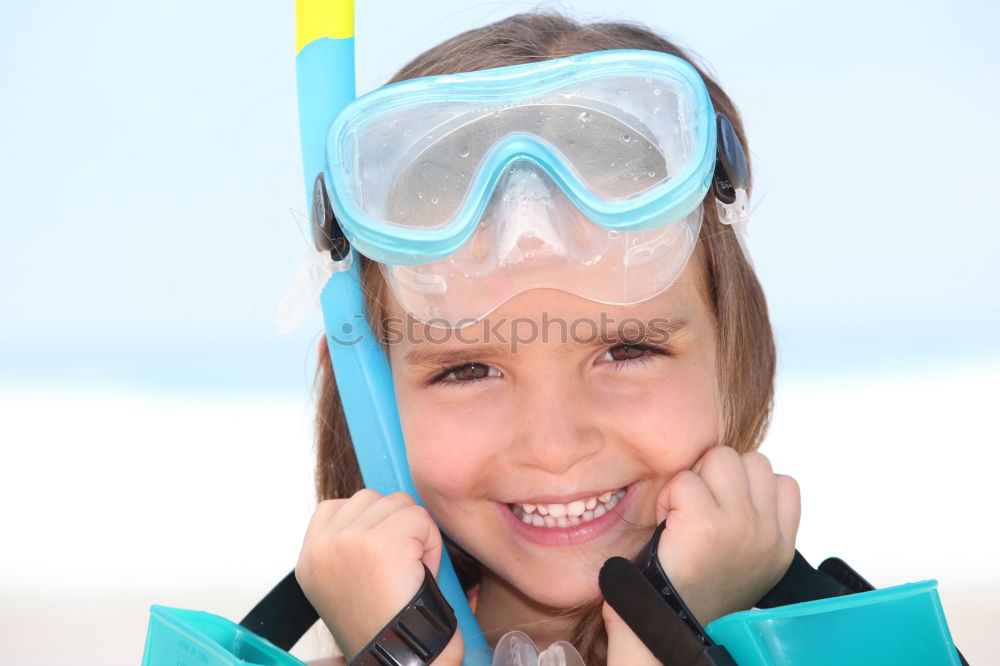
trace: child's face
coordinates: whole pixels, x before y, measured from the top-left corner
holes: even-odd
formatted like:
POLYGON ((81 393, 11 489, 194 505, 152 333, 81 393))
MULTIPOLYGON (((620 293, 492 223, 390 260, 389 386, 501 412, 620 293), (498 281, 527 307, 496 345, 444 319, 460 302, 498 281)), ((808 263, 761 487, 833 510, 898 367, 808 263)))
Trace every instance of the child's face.
POLYGON ((413 338, 392 345, 389 352, 407 453, 417 492, 443 530, 490 570, 539 604, 563 608, 596 598, 598 569, 610 555, 633 556, 648 538, 655 523, 657 493, 676 472, 687 469, 718 439, 715 321, 703 296, 697 259, 691 259, 678 281, 662 295, 636 306, 609 307, 549 289, 536 289, 518 295, 490 315, 487 320, 448 335, 441 329, 413 326, 413 338), (626 337, 642 322, 664 355, 593 336, 595 325, 612 334, 620 328, 626 337), (585 513, 559 527, 560 503, 569 513, 580 512, 574 500, 584 500, 585 513), (602 516, 600 507, 607 506, 606 493, 626 489, 621 501, 602 516), (680 321, 687 322, 667 336, 663 332, 680 321), (585 501, 605 493, 605 503, 585 501))

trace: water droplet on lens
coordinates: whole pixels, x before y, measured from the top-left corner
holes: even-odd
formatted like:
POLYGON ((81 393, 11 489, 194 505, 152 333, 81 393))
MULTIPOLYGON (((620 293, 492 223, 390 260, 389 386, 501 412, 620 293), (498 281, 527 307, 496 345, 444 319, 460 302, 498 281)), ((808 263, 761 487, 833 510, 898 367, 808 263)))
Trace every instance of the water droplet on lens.
POLYGON ((621 138, 623 142, 627 143, 631 141, 631 135, 627 134, 623 134, 621 138))
POLYGON ((431 199, 431 203, 433 204, 437 204, 439 201, 438 197, 432 197, 431 199))
POLYGON ((586 122, 590 120, 590 116, 589 112, 584 111, 579 114, 578 119, 583 122, 586 122))
POLYGON ((468 146, 464 146, 460 149, 459 154, 459 156, 463 158, 468 157, 470 154, 470 150, 468 146))
POLYGON ((656 172, 651 170, 652 171, 649 171, 647 175, 651 178, 653 178, 656 176, 656 172))
POLYGON ((659 88, 655 88, 657 89, 654 89, 653 93, 655 96, 659 96, 661 94, 661 90, 659 88))
POLYGON ((616 231, 609 231, 608 233, 608 237, 614 239, 618 237, 618 232, 616 231))

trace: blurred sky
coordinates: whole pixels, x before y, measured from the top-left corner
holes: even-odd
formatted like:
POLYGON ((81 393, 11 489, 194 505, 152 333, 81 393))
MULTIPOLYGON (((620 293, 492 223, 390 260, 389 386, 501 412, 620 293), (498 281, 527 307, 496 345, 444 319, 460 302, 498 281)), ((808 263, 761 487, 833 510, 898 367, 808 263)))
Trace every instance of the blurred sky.
MULTIPOLYGON (((215 2, 35 1, 0 5, 0 445, 7 461, 0 477, 4 533, 17 547, 0 554, 0 588, 38 599, 34 614, 0 601, 1 644, 46 642, 47 627, 35 620, 109 590, 132 600, 115 616, 133 630, 122 663, 135 662, 149 602, 239 613, 292 565, 310 508, 309 385, 319 314, 291 336, 277 335, 274 312, 307 246, 295 100, 293 2, 215 2), (63 566, 69 538, 76 565, 63 566), (236 593, 225 601, 213 583, 236 593)), ((671 37, 700 57, 743 110, 757 182, 749 241, 778 337, 781 378, 773 447, 823 520, 802 527, 817 558, 852 537, 862 558, 892 523, 900 555, 863 563, 889 585, 900 560, 907 575, 961 575, 969 590, 981 571, 998 591, 996 538, 977 527, 994 519, 997 436, 989 415, 1000 379, 1000 215, 997 211, 996 156, 1000 154, 1000 4, 990 0, 790 2, 567 1, 559 3, 380 0, 357 3, 358 92, 376 88, 415 54, 464 29, 538 6, 562 9, 582 19, 614 18, 641 21, 671 37), (825 471, 837 463, 861 475, 851 478, 843 505, 832 501, 845 480, 825 471), (930 531, 944 530, 929 551, 918 539, 930 531), (886 501, 869 507, 884 478, 886 501)), ((26 646, 9 658, 20 663, 120 663, 106 654, 30 657, 26 646)), ((984 617, 974 599, 960 609, 969 618, 984 617)))
MULTIPOLYGON (((138 382, 156 386, 242 387, 260 391, 300 389, 304 347, 320 327, 318 317, 292 337, 276 337, 273 312, 306 245, 301 223, 304 204, 297 138, 290 2, 104 2, 90 3, 6 3, 0 14, 0 285, 0 375, 23 378, 138 382)), ((1000 352, 1000 235, 993 173, 1000 148, 1000 50, 996 36, 1000 6, 992 2, 675 2, 622 0, 611 11, 601 2, 549 3, 584 18, 614 17, 642 21, 674 37, 705 61, 743 110, 759 185, 751 228, 751 249, 771 304, 785 371, 847 371, 978 358, 1000 352)), ((438 2, 360 2, 357 11, 358 88, 362 93, 377 86, 416 53, 459 31, 536 5, 528 2, 438 2)))

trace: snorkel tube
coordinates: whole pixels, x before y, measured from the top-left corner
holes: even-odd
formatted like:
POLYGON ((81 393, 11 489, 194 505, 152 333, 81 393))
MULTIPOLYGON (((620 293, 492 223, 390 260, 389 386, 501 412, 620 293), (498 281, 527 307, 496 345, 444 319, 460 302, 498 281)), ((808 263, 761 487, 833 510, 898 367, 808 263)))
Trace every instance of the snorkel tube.
MULTIPOLYGON (((296 0, 296 70, 301 147, 307 199, 311 204, 311 221, 317 248, 331 273, 320 294, 328 345, 339 393, 365 485, 383 494, 404 491, 419 502, 408 467, 388 361, 366 320, 359 271, 354 249, 323 234, 333 227, 325 185, 327 131, 337 113, 355 98, 353 20, 354 0, 296 0)), ((211 613, 152 605, 142 666, 161 666, 196 663, 200 666, 264 664, 275 666, 306 666, 287 652, 319 617, 306 598, 291 572, 238 624, 211 613)), ((442 550, 437 586, 453 610, 464 641, 464 666, 489 666, 493 657, 466 599, 446 551, 442 550)))
MULTIPOLYGON (((420 502, 410 476, 388 361, 366 319, 356 251, 345 244, 331 247, 323 241, 324 223, 318 218, 329 211, 322 177, 326 168, 326 146, 329 127, 340 110, 355 98, 353 23, 353 0, 296 0, 296 67, 301 146, 307 201, 311 203, 312 225, 318 248, 333 253, 333 273, 323 287, 320 298, 332 366, 365 486, 386 495, 401 490, 420 502)), ((443 548, 438 577, 438 587, 455 612, 465 645, 464 665, 473 666, 490 663, 492 655, 473 614, 446 552, 443 548)))

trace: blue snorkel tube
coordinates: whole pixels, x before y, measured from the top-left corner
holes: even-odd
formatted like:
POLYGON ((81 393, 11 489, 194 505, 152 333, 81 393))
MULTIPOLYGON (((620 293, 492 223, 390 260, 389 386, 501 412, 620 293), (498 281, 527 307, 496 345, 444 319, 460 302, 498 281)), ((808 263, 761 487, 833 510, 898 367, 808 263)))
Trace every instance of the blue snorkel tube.
MULTIPOLYGON (((333 272, 321 291, 320 299, 336 381, 365 485, 383 494, 402 491, 420 502, 410 477, 388 361, 364 315, 364 302, 354 250, 339 253, 333 248, 333 272)), ((153 605, 142 665, 160 666, 193 663, 203 666, 250 664, 271 664, 277 666, 305 666, 301 661, 286 652, 318 618, 291 573, 239 624, 210 613, 153 605)), ((301 146, 307 201, 313 203, 312 222, 316 229, 316 197, 325 195, 322 176, 326 167, 326 139, 329 127, 339 111, 355 98, 353 0, 296 0, 296 70, 301 146)), ((464 642, 464 666, 490 666, 493 657, 468 603, 446 551, 442 550, 438 579, 439 588, 454 611, 464 642)))
MULTIPOLYGON (((335 261, 333 273, 323 288, 320 297, 330 356, 339 393, 365 486, 385 495, 402 490, 420 503, 410 475, 388 361, 366 319, 356 251, 347 247, 346 255, 335 261)), ((355 98, 353 23, 353 0, 297 0, 297 44, 296 69, 302 157, 307 201, 312 202, 324 193, 315 191, 317 177, 325 173, 327 134, 335 116, 355 98)), ((455 612, 465 645, 465 665, 490 664, 492 654, 476 621, 447 554, 443 548, 437 584, 455 612)), ((314 231, 318 221, 312 219, 314 231)))

